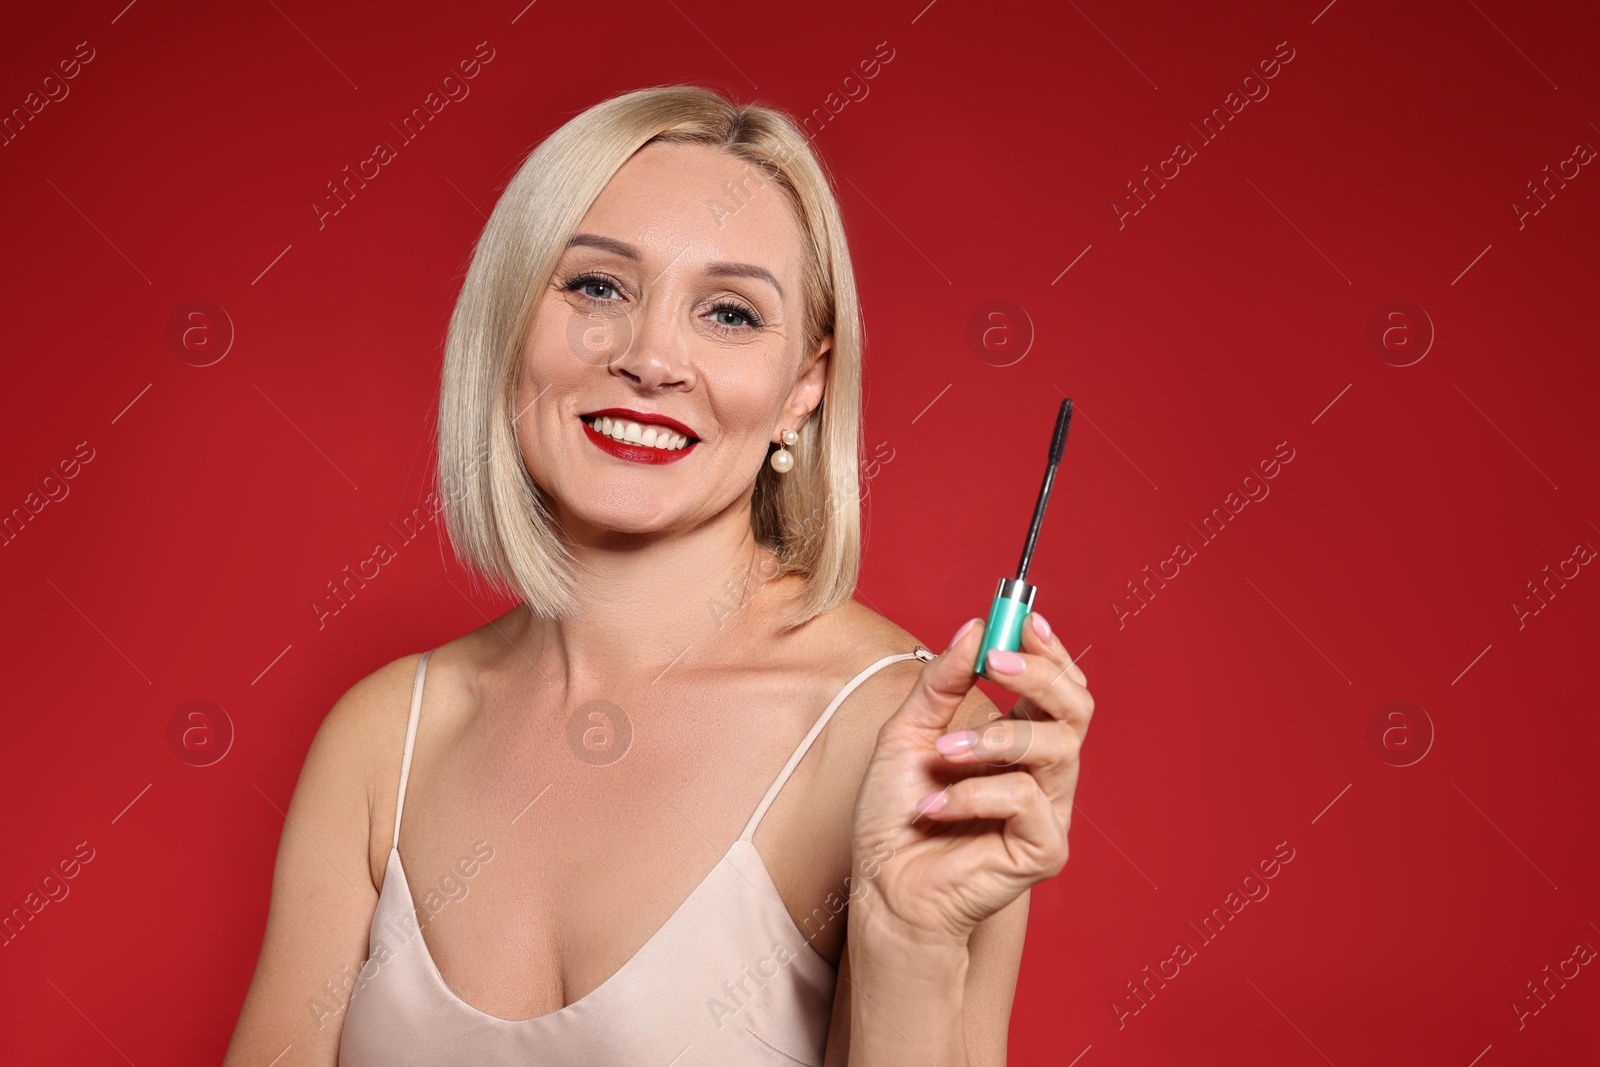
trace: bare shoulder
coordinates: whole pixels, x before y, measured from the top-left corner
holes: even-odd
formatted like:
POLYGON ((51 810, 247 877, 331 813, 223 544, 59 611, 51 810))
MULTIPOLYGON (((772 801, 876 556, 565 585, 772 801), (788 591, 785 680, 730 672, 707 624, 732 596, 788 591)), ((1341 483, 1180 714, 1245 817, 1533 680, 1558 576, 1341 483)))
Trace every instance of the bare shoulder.
POLYGON ((404 730, 408 706, 405 695, 418 656, 407 656, 380 667, 350 686, 323 717, 310 744, 287 807, 280 835, 267 920, 256 968, 225 1061, 229 1065, 265 1062, 290 1043, 302 1062, 335 1062, 343 1012, 337 1001, 306 1000, 307 990, 317 990, 327 978, 357 971, 364 960, 383 867, 360 874, 373 849, 372 813, 376 782, 390 754, 398 765, 404 730))
MULTIPOLYGON (((414 652, 390 660, 351 684, 326 712, 314 736, 301 773, 302 780, 326 783, 322 791, 336 787, 346 796, 340 807, 356 819, 366 845, 367 863, 374 888, 381 891, 391 841, 408 721, 422 653, 414 652), (352 810, 360 804, 359 816, 352 810)), ((430 656, 425 679, 430 709, 438 705, 441 692, 458 688, 461 679, 473 676, 473 667, 485 655, 487 625, 436 647, 430 656)))
POLYGON ((318 742, 330 746, 370 745, 384 739, 397 718, 403 731, 409 712, 410 697, 421 654, 411 653, 386 663, 349 686, 328 711, 318 731, 318 742))
MULTIPOLYGON (((411 653, 386 663, 351 686, 329 712, 318 735, 327 734, 327 747, 338 752, 344 765, 366 785, 368 818, 368 861, 374 885, 381 892, 395 822, 401 772, 412 701, 423 653, 411 653)), ((423 678, 427 725, 434 729, 445 727, 465 708, 472 706, 471 693, 504 644, 491 623, 432 648, 423 678)))
MULTIPOLYGON (((887 655, 910 652, 919 645, 938 655, 946 642, 923 640, 866 605, 853 600, 832 612, 829 643, 834 661, 854 665, 855 672, 887 655)), ((847 719, 871 738, 902 704, 920 676, 925 665, 921 659, 913 658, 876 670, 848 699, 856 708, 847 719)), ((1000 714, 993 703, 975 684, 952 719, 951 729, 976 728, 1000 714)))
POLYGON ((380 889, 386 864, 388 837, 379 830, 392 819, 412 690, 421 654, 411 653, 388 662, 351 684, 326 713, 313 738, 301 777, 318 776, 345 784, 348 789, 359 791, 365 818, 361 829, 367 842, 368 864, 374 888, 380 889))

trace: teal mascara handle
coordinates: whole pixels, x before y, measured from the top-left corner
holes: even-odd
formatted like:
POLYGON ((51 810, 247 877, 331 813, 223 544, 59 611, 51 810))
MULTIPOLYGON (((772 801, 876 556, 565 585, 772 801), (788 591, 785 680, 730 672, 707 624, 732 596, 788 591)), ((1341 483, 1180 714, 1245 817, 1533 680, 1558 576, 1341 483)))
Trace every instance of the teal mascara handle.
POLYGON ((993 600, 976 661, 975 675, 987 678, 987 655, 992 648, 1015 652, 1020 651, 1022 626, 1031 609, 1037 589, 1025 582, 1010 578, 1000 579, 996 595, 993 600))

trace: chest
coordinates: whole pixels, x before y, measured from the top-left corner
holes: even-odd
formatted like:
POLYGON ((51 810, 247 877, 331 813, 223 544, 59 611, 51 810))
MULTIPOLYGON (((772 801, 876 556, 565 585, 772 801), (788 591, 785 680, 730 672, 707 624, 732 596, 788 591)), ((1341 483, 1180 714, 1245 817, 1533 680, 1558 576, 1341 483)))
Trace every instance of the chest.
MULTIPOLYGON (((521 1019, 556 1011, 588 995, 625 967, 711 881, 729 881, 736 908, 758 907, 762 894, 775 891, 798 939, 832 963, 838 960, 845 930, 850 819, 859 761, 840 758, 852 742, 829 722, 791 774, 757 827, 736 878, 712 879, 828 698, 812 691, 774 692, 770 686, 706 694, 683 688, 632 698, 578 700, 556 714, 534 714, 512 707, 479 709, 473 716, 438 715, 419 724, 399 842, 407 885, 429 953, 447 983, 470 1005, 500 1018, 521 1019)), ((376 871, 386 870, 389 835, 384 834, 376 871)))

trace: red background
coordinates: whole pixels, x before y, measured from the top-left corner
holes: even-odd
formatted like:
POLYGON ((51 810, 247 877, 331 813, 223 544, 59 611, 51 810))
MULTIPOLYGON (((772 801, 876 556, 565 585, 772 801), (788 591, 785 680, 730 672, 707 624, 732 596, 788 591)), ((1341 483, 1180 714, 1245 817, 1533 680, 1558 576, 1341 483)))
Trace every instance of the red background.
POLYGON ((1588 164, 1521 224, 1512 205, 1581 143, 1599 147, 1594 6, 1507 3, 1127 5, 815 4, 789 11, 706 3, 319 6, 299 0, 240 6, 116 0, 68 9, 16 4, 4 14, 0 109, 16 108, 84 40, 95 56, 0 152, 7 338, 0 507, 9 513, 86 440, 94 457, 0 552, 9 662, 0 800, 6 827, 0 906, 9 912, 82 840, 95 850, 69 887, 0 952, 4 1062, 215 1063, 225 1048, 258 953, 282 818, 313 731, 339 693, 384 662, 449 640, 509 606, 476 597, 432 527, 320 631, 309 603, 426 496, 443 332, 482 217, 528 150, 571 115, 617 91, 688 80, 801 114, 822 107, 883 41, 894 58, 814 134, 844 208, 868 320, 867 454, 893 457, 872 474, 861 598, 938 649, 1013 567, 1057 403, 1070 394, 1078 411, 1033 574, 1040 607, 1082 659, 1097 701, 1066 872, 1037 888, 1011 1029, 1013 1062, 1033 1064, 1594 1064, 1600 966, 1588 965, 1520 1028, 1511 1001, 1582 942, 1600 949, 1592 681, 1600 583, 1588 565, 1518 624, 1526 584, 1600 538, 1594 422, 1597 167, 1588 164), (496 51, 470 88, 321 230, 309 205, 484 40, 496 51), (166 741, 173 709, 199 698, 222 706, 237 734, 220 763, 187 766, 166 741), (236 334, 224 359, 202 368, 178 358, 166 335, 176 309, 197 298, 219 304, 236 334), (1295 856, 1211 945, 1189 930, 1282 841, 1295 856), (1282 43, 1295 55, 1211 144, 1190 129, 1282 43), (1210 544, 1190 530, 1283 441, 1294 455, 1210 544), (1198 156, 1120 227, 1111 203, 1182 139, 1198 156), (1113 1001, 1184 939, 1199 955, 1120 1027, 1113 1001), (1182 539, 1197 554, 1133 616, 1112 607, 1182 539), (968 345, 974 312, 993 299, 1020 306, 987 349, 968 345), (1418 304, 1389 340, 1374 347, 1368 322, 1393 299, 1418 304), (1368 722, 1391 699, 1422 708, 1375 746, 1368 722))

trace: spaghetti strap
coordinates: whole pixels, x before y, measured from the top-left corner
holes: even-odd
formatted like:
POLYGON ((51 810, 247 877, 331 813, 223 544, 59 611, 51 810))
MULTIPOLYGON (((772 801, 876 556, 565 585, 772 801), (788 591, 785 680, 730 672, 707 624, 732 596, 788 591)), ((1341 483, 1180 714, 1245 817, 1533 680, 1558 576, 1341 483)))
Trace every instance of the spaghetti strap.
POLYGON ((886 656, 865 668, 840 690, 806 734, 762 799, 740 836, 740 840, 750 840, 769 807, 838 707, 862 682, 882 668, 914 657, 925 662, 936 657, 932 652, 918 644, 914 651, 886 656))
POLYGON ((431 649, 422 654, 417 669, 414 684, 397 797, 393 842, 393 849, 397 850, 398 846, 403 808, 419 717, 427 663, 432 653, 431 649))

